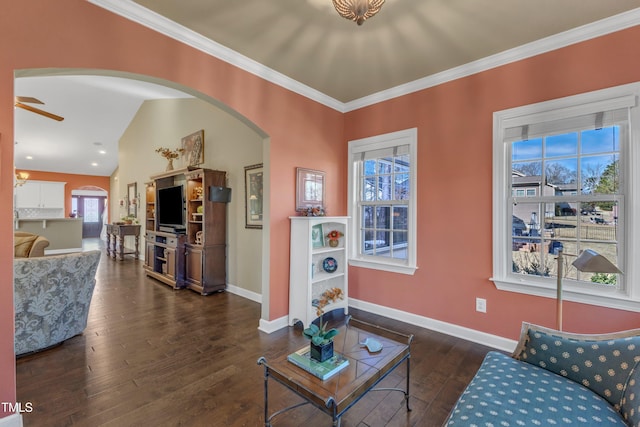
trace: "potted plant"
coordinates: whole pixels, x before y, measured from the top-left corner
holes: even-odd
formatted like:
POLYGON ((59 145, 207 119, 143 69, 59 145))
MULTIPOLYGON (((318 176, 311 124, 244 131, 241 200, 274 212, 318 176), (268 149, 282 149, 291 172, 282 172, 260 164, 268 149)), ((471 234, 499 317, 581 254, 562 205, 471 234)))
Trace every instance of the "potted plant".
POLYGON ((328 321, 323 323, 324 308, 330 303, 345 298, 342 289, 334 287, 325 291, 318 300, 314 300, 312 303, 316 308, 316 312, 319 317, 319 325, 313 323, 302 332, 310 341, 311 357, 317 361, 322 362, 332 357, 334 352, 333 349, 333 338, 340 333, 336 328, 332 328, 328 329, 328 321))
POLYGON ((128 225, 131 224, 137 224, 137 218, 132 214, 130 214, 121 218, 121 219, 123 223, 128 225))

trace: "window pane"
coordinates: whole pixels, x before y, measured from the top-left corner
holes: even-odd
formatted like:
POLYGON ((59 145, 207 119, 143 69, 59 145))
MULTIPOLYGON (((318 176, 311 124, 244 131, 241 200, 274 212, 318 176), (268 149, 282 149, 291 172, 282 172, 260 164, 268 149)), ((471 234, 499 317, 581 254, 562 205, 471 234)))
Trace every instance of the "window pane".
POLYGON ((409 174, 395 174, 395 189, 394 200, 409 200, 409 174))
POLYGON ((375 250, 375 254, 379 256, 383 256, 388 257, 391 255, 390 250, 390 232, 386 231, 379 231, 376 233, 375 250))
POLYGON ((371 160, 366 160, 364 161, 363 170, 365 176, 375 175, 376 171, 375 164, 376 166, 376 160, 374 159, 369 159, 371 160))
POLYGON ((363 201, 372 201, 376 200, 376 192, 375 177, 365 177, 362 181, 362 197, 363 201))
POLYGON ((392 168, 393 158, 380 158, 382 159, 378 159, 378 174, 390 174, 392 170, 392 168))
POLYGON ((380 206, 376 208, 376 228, 381 229, 391 229, 390 216, 390 206, 380 206))
POLYGON ((595 130, 583 131, 581 137, 582 137, 581 150, 583 154, 590 154, 611 152, 615 152, 619 151, 619 132, 620 130, 618 126, 614 126, 595 130))
POLYGON ((363 233, 363 240, 364 244, 363 250, 364 248, 365 253, 372 253, 372 252, 374 248, 374 231, 370 230, 365 230, 363 233))
POLYGON ((408 208, 405 206, 395 206, 393 209, 393 230, 408 230, 408 208))
POLYGON ((551 185, 556 186, 556 195, 562 195, 569 194, 576 191, 577 183, 577 158, 576 158, 545 162, 545 176, 547 185, 551 185))
POLYGON ((372 206, 364 206, 362 210, 363 214, 362 223, 364 228, 373 228, 374 226, 374 207, 372 206))
POLYGON ((532 139, 534 140, 519 141, 512 144, 512 161, 525 160, 542 159, 542 138, 532 139))
POLYGON ((98 198, 84 198, 84 223, 90 223, 99 222, 99 215, 98 198))
POLYGON ((550 136, 545 139, 545 158, 577 155, 578 144, 578 133, 569 133, 560 135, 550 136))
POLYGON ((379 188, 378 189, 378 200, 392 200, 392 179, 391 175, 384 175, 378 177, 379 188))
POLYGON ((409 155, 404 155, 400 156, 395 157, 394 167, 394 171, 397 173, 408 173, 410 168, 410 160, 409 155))

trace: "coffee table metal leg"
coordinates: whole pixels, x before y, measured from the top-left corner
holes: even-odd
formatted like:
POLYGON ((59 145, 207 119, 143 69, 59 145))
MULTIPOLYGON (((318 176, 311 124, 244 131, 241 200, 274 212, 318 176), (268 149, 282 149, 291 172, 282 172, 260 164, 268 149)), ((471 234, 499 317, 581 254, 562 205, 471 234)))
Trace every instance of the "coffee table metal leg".
POLYGON ((407 411, 411 411, 412 410, 409 403, 410 389, 410 355, 409 355, 406 360, 407 370, 407 376, 405 398, 407 411))

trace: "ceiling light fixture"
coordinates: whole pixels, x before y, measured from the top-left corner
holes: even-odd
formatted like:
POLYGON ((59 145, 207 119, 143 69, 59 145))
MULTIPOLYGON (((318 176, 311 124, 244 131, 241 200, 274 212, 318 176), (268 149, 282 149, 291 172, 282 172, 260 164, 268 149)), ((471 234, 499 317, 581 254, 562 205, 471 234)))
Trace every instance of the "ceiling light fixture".
POLYGON ((18 172, 15 174, 15 178, 14 187, 16 187, 21 186, 25 184, 29 177, 29 173, 24 171, 22 172, 18 172))
POLYGON ((336 11, 343 17, 353 21, 360 25, 362 25, 365 20, 373 16, 379 12, 385 0, 332 0, 336 11))

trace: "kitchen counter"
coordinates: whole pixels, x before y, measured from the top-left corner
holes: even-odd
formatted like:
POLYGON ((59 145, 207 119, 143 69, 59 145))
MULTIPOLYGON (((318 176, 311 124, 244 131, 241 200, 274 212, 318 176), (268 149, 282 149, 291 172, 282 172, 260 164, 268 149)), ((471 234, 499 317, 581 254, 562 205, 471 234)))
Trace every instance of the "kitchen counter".
POLYGON ((46 237, 50 241, 50 245, 45 251, 45 255, 50 255, 64 253, 82 251, 82 218, 20 218, 15 220, 15 230, 25 232, 36 234, 46 237))

